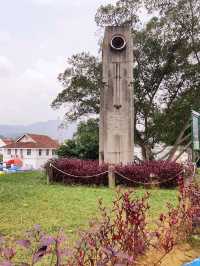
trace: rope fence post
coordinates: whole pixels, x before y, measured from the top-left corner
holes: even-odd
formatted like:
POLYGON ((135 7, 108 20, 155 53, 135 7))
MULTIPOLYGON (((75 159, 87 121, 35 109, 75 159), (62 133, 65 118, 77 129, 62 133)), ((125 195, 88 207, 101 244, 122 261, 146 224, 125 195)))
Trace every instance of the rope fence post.
POLYGON ((159 186, 159 181, 155 179, 157 179, 158 178, 154 175, 156 174, 150 173, 150 182, 151 184, 149 186, 150 189, 158 188, 159 186))
POLYGON ((49 176, 50 166, 49 169, 46 169, 46 173, 47 183, 48 186, 50 183, 50 182, 49 178, 50 180, 49 176))
POLYGON ((50 183, 49 180, 49 176, 47 171, 46 175, 47 173, 46 178, 47 176, 47 185, 51 184, 50 183))
POLYGON ((115 169, 114 165, 109 165, 108 170, 108 178, 109 188, 113 189, 113 187, 114 189, 116 185, 115 174, 115 169))
POLYGON ((47 185, 50 185, 52 179, 53 173, 53 168, 51 163, 50 162, 49 167, 47 171, 47 185))

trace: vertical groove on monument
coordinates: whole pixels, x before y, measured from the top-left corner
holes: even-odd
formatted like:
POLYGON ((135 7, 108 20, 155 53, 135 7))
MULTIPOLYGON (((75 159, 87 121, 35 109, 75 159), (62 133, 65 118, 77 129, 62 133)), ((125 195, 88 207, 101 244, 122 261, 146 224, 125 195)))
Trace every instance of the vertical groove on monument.
POLYGON ((122 163, 126 164, 127 163, 133 161, 134 131, 133 127, 134 123, 133 119, 133 42, 130 27, 124 26, 119 27, 106 27, 103 45, 103 82, 104 86, 101 92, 100 115, 100 145, 99 156, 100 162, 104 162, 113 164, 122 163))

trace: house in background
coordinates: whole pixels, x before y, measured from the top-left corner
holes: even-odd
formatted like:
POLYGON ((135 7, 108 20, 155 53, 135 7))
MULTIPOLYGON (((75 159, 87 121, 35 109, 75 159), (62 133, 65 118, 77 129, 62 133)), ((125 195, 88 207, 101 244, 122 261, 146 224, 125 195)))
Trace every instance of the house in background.
POLYGON ((56 157, 55 151, 58 149, 59 145, 57 141, 45 135, 31 134, 26 133, 28 134, 26 134, 22 136, 12 143, 8 144, 3 147, 3 161, 5 162, 15 158, 17 158, 21 160, 23 164, 23 167, 31 169, 38 169, 42 167, 48 160, 54 157, 56 157))
POLYGON ((15 141, 12 139, 7 138, 4 138, 0 139, 0 155, 3 155, 3 147, 7 145, 11 144, 15 141))
MULTIPOLYGON (((168 156, 170 151, 172 150, 173 146, 167 146, 164 150, 165 144, 161 143, 154 146, 153 153, 157 155, 155 155, 155 160, 167 160, 167 156, 168 156)), ((183 146, 179 146, 176 151, 173 158, 175 160, 179 155, 181 152, 181 156, 178 158, 177 163, 182 163, 191 162, 192 160, 192 150, 193 149, 189 148, 186 150, 185 151, 183 146)), ((134 157, 142 161, 143 160, 141 147, 139 145, 135 145, 134 148, 134 157)))

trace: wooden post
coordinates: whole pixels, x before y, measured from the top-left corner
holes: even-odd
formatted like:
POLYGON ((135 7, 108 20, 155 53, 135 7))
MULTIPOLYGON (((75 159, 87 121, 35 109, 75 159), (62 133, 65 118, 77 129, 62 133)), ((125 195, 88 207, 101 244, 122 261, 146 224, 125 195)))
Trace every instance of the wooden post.
POLYGON ((47 176, 47 185, 49 185, 50 184, 49 171, 46 172, 47 176))
POLYGON ((116 183, 115 182, 115 175, 114 171, 115 167, 113 165, 109 165, 108 172, 108 178, 109 188, 115 188, 116 183))
POLYGON ((48 186, 50 183, 50 179, 49 175, 50 169, 46 170, 47 184, 48 186))
POLYGON ((47 184, 48 186, 51 182, 53 175, 53 169, 50 163, 48 170, 47 168, 47 184))

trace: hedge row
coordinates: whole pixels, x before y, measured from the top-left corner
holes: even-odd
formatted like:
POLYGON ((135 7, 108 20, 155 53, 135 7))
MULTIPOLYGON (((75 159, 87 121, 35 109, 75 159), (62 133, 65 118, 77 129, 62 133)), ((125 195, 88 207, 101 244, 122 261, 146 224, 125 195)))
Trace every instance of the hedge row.
MULTIPOLYGON (((117 172, 118 172, 124 176, 129 177, 129 179, 140 182, 147 183, 155 182, 159 182, 161 187, 172 187, 176 186, 181 173, 183 169, 183 166, 179 164, 174 162, 162 161, 147 161, 139 164, 131 164, 124 166, 120 165, 116 167, 117 172)), ((133 183, 130 181, 126 180, 118 175, 117 179, 120 184, 126 185, 130 185, 133 183)))
MULTIPOLYGON (((145 183, 156 182, 160 182, 162 187, 173 187, 177 185, 178 178, 183 175, 183 171, 184 167, 178 163, 165 161, 150 161, 148 162, 144 162, 137 164, 117 165, 115 169, 117 173, 116 176, 116 181, 117 185, 138 186, 140 182, 145 183), (121 176, 126 176, 129 180, 128 180, 121 176), (134 182, 130 181, 133 180, 134 182)), ((56 182, 62 182, 66 184, 76 184, 99 185, 108 185, 108 174, 104 172, 108 171, 108 164, 99 165, 98 161, 85 160, 67 159, 56 159, 58 160, 49 161, 46 165, 46 169, 48 173, 51 177, 51 181, 56 182), (54 167, 49 167, 51 163, 54 167), (68 173, 69 175, 62 173, 64 172, 68 173), (62 170, 58 171, 57 169, 62 170)), ((191 175, 191 169, 187 167, 187 174, 191 175)))
POLYGON ((98 161, 90 160, 69 159, 61 158, 63 159, 52 160, 47 163, 45 167, 50 177, 51 181, 56 182, 61 182, 67 184, 80 184, 93 185, 91 184, 98 185, 103 185, 107 186, 108 185, 107 174, 108 169, 108 165, 105 164, 100 166, 98 161), (66 175, 61 172, 57 170, 58 169, 63 171, 70 174, 70 175, 66 175), (86 176, 94 176, 94 177, 87 178, 86 176), (56 167, 56 169, 54 167, 50 167, 50 164, 56 167), (73 175, 76 177, 69 176, 73 175), (102 174, 100 173, 106 173, 104 174, 100 175, 102 174), (99 175, 97 176, 95 177, 95 175, 99 175))

